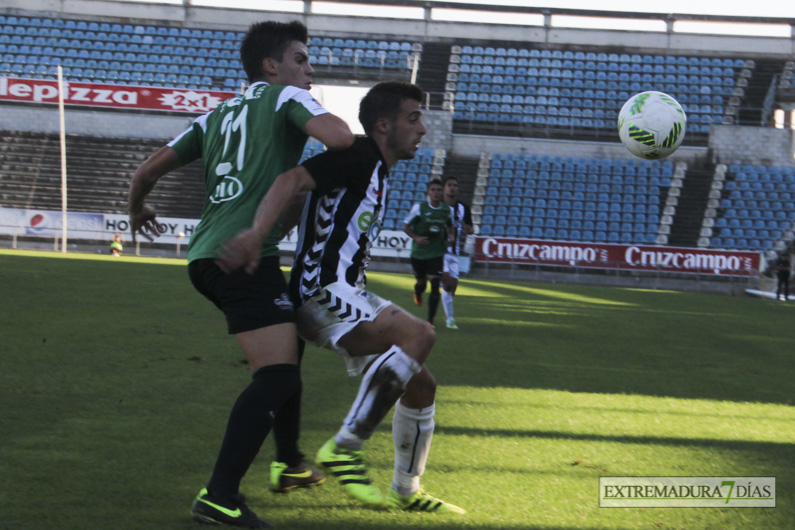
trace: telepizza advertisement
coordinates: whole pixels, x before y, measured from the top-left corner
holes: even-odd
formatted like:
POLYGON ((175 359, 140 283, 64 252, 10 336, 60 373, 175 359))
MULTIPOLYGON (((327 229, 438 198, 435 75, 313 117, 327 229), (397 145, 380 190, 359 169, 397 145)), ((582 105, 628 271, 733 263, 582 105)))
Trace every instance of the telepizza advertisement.
MULTIPOLYGON (((64 104, 69 105, 177 112, 204 113, 209 111, 225 100, 235 96, 234 92, 213 91, 143 86, 136 86, 73 82, 64 82, 64 104)), ((58 82, 50 80, 0 77, 0 101, 24 102, 42 104, 57 104, 59 97, 58 82)))

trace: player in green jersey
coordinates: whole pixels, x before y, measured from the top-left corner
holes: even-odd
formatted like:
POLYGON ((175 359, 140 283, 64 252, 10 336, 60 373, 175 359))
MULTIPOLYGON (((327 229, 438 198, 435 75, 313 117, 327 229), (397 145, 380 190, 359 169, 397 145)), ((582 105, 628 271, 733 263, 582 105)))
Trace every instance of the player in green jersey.
POLYGON ((269 21, 252 25, 244 38, 240 48, 241 60, 251 84, 244 94, 225 101, 214 110, 196 119, 191 126, 141 165, 135 173, 129 193, 130 224, 134 233, 150 239, 160 233, 155 212, 144 200, 162 176, 200 157, 203 161, 206 199, 200 222, 190 241, 188 256, 190 277, 196 289, 226 314, 229 334, 234 334, 253 374, 252 381, 239 397, 230 415, 222 446, 208 485, 197 496, 192 508, 196 521, 257 528, 272 526, 248 509, 239 490, 239 484, 273 426, 278 455, 271 469, 271 488, 276 491, 319 484, 324 477, 307 466, 297 445, 299 427, 301 384, 298 364, 300 357, 294 311, 279 264, 277 243, 281 233, 278 226, 261 246, 262 261, 257 271, 226 274, 215 263, 221 244, 249 226, 260 202, 277 176, 297 164, 309 135, 315 137, 331 149, 349 148, 354 138, 347 125, 318 104, 309 93, 313 71, 308 59, 306 27, 299 22, 279 23, 269 21))
POLYGON ((428 201, 414 204, 404 222, 403 231, 412 238, 411 262, 416 281, 414 289, 414 301, 418 306, 422 304, 422 296, 430 278, 431 288, 428 307, 428 322, 432 327, 440 298, 440 284, 443 271, 443 260, 451 235, 452 226, 451 209, 443 200, 443 189, 441 181, 435 180, 428 183, 428 201))

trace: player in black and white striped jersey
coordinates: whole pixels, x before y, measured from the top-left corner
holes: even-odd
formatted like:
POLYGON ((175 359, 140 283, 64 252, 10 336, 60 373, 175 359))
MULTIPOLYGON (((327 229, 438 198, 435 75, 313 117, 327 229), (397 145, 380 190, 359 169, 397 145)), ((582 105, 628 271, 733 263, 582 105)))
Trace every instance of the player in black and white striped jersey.
POLYGON ((256 270, 258 256, 252 251, 272 228, 283 211, 303 191, 309 191, 299 227, 299 238, 290 285, 300 335, 313 344, 334 350, 344 358, 350 375, 364 374, 358 394, 338 433, 320 448, 315 461, 326 468, 344 487, 348 494, 363 503, 413 511, 463 513, 463 509, 435 498, 420 490, 420 479, 429 453, 434 424, 436 382, 424 363, 436 338, 433 329, 423 321, 364 288, 370 248, 381 227, 388 190, 388 170, 399 160, 413 158, 426 131, 421 119, 422 90, 412 84, 386 81, 373 87, 361 102, 359 117, 368 137, 357 138, 352 148, 339 152, 326 152, 279 176, 262 202, 252 228, 238 235, 225 246, 221 259, 224 270, 256 270), (392 488, 385 498, 371 482, 363 461, 363 445, 394 405, 393 432, 395 447, 395 465, 392 488))
POLYGON ((459 257, 462 253, 466 236, 474 232, 470 208, 465 204, 458 201, 458 179, 454 176, 450 176, 445 179, 444 188, 444 201, 451 209, 451 215, 453 219, 454 239, 447 249, 444 259, 442 282, 443 291, 441 296, 443 308, 446 316, 446 327, 450 329, 459 329, 454 319, 453 298, 457 288, 459 277, 459 257))

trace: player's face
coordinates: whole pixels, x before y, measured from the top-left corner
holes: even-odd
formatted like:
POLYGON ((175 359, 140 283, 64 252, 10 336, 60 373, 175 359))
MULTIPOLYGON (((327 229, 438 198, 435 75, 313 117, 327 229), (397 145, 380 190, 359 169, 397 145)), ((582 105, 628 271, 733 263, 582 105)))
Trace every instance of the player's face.
POLYGON ((271 79, 273 84, 288 85, 308 90, 311 88, 312 76, 314 71, 310 64, 306 46, 305 44, 299 41, 292 41, 290 45, 285 49, 281 62, 274 61, 276 72, 276 76, 271 79))
POLYGON ((408 159, 413 159, 419 147, 420 141, 427 131, 421 119, 422 115, 418 102, 412 99, 405 99, 402 103, 396 119, 390 123, 390 128, 387 137, 387 144, 395 160, 408 159))
POLYGON ((454 201, 457 197, 458 187, 458 182, 454 179, 450 179, 445 183, 444 190, 444 195, 445 199, 449 199, 454 201))
POLYGON ((443 189, 441 185, 437 184, 434 184, 429 186, 428 190, 428 194, 430 201, 433 205, 437 205, 441 202, 443 195, 443 189))

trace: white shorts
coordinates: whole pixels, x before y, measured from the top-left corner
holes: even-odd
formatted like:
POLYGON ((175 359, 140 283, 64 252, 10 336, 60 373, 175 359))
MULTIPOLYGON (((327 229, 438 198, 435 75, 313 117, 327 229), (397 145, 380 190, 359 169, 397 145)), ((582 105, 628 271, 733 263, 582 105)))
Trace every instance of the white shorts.
POLYGON ((444 255, 443 272, 448 273, 451 277, 455 279, 459 279, 459 264, 458 255, 448 253, 444 255))
POLYGON ((387 307, 392 303, 370 292, 356 288, 344 282, 335 282, 323 288, 315 295, 297 309, 296 318, 299 335, 305 340, 319 347, 334 350, 343 357, 349 375, 354 376, 361 374, 367 365, 378 354, 353 357, 337 342, 361 322, 371 322, 387 307))

